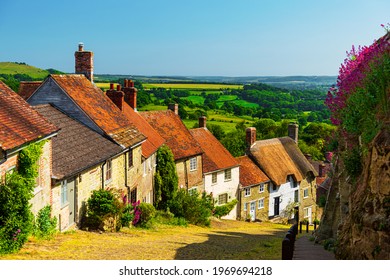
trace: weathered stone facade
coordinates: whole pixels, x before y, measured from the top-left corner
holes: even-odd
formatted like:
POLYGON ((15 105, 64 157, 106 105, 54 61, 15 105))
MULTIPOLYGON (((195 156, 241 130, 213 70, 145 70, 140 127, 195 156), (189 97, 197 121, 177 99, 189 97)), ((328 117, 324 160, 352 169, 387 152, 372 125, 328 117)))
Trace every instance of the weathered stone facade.
POLYGON ((316 203, 316 187, 315 178, 311 178, 311 176, 307 176, 305 179, 300 182, 299 187, 299 218, 302 222, 302 220, 308 220, 311 224, 315 220, 319 218, 319 214, 317 210, 318 207, 316 203))
POLYGON ((264 183, 262 191, 260 189, 261 184, 257 184, 249 187, 240 188, 240 208, 239 206, 240 212, 239 216, 241 220, 251 220, 266 221, 268 220, 269 198, 269 190, 271 183, 264 183), (253 208, 251 214, 251 203, 255 205, 254 211, 253 208))
POLYGON ((199 193, 201 193, 205 191, 204 184, 203 185, 202 163, 202 159, 201 155, 195 156, 197 164, 197 165, 196 169, 191 171, 190 168, 190 158, 187 158, 183 160, 179 160, 175 161, 178 177, 178 182, 179 188, 186 188, 190 189, 192 188, 196 188, 199 193))

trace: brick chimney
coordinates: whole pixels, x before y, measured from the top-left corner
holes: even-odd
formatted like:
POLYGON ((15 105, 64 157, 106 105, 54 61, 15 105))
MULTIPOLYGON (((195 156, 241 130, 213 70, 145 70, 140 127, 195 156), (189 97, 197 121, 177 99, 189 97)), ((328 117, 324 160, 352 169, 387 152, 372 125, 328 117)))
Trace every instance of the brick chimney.
POLYGON ((288 136, 294 140, 296 144, 297 142, 298 144, 298 124, 294 123, 290 123, 288 126, 288 136))
POLYGON ((124 79, 124 84, 123 91, 125 95, 124 99, 126 103, 136 111, 137 111, 137 90, 134 86, 134 82, 131 80, 124 79))
POLYGON ((172 103, 168 105, 168 109, 173 111, 177 116, 178 114, 178 107, 179 105, 178 104, 174 104, 172 103))
POLYGON ((106 96, 110 98, 113 103, 122 111, 123 111, 124 97, 125 95, 123 91, 121 91, 121 86, 119 85, 117 85, 117 89, 115 91, 114 86, 114 84, 110 84, 110 89, 106 91, 106 96))
POLYGON ((93 81, 93 52, 84 50, 84 45, 83 43, 79 43, 78 49, 79 50, 75 52, 75 73, 78 74, 84 74, 88 80, 89 79, 92 83, 93 81))
POLYGON ((205 116, 201 116, 200 118, 199 116, 199 128, 206 128, 206 122, 207 118, 205 116))
POLYGON ((246 145, 248 149, 255 143, 256 139, 256 128, 254 127, 250 127, 246 128, 246 145))

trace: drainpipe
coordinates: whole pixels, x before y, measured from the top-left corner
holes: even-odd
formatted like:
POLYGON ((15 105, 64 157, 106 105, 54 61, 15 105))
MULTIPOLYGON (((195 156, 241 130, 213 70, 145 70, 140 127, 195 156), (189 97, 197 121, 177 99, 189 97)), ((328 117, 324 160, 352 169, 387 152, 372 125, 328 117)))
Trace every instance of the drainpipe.
POLYGON ((108 160, 105 160, 101 167, 102 173, 101 175, 102 179, 102 188, 104 191, 104 182, 105 184, 104 179, 104 166, 106 165, 107 161, 108 160))
POLYGON ((187 193, 188 191, 188 186, 189 188, 188 183, 188 179, 187 164, 187 160, 185 160, 184 163, 184 168, 185 178, 185 182, 187 193))

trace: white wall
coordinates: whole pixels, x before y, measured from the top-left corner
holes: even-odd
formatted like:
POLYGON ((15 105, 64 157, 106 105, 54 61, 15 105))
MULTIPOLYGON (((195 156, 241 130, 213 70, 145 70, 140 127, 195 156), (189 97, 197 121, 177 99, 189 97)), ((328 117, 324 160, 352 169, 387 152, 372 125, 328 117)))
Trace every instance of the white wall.
POLYGON ((280 197, 279 214, 279 216, 282 216, 283 214, 284 209, 286 208, 288 204, 294 201, 294 194, 295 190, 299 190, 299 183, 296 183, 297 187, 294 188, 294 186, 292 182, 287 181, 286 183, 279 185, 274 192, 272 184, 270 184, 270 188, 269 207, 269 216, 274 216, 274 198, 276 197, 280 197))
MULTIPOLYGON (((204 180, 205 190, 207 194, 213 193, 214 200, 218 200, 219 195, 226 193, 228 194, 228 202, 234 199, 238 199, 237 197, 238 193, 239 177, 239 167, 235 167, 231 169, 231 180, 225 182, 225 174, 224 170, 217 171, 217 183, 212 184, 212 173, 208 173, 204 175, 204 180)), ((237 210, 236 205, 228 215, 222 218, 229 219, 237 219, 237 210)), ((219 205, 218 202, 214 205, 219 205)))

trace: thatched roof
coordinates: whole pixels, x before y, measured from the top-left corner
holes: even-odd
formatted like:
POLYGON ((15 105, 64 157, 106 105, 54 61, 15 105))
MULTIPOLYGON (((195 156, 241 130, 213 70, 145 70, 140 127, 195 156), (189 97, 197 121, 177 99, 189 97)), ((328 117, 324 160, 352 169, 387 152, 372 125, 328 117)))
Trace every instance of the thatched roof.
POLYGON ((284 137, 278 138, 256 141, 250 148, 250 156, 276 185, 280 185, 286 182, 288 175, 293 175, 298 182, 302 181, 304 179, 311 173, 315 176, 317 176, 317 172, 302 153, 295 142, 289 137, 284 137))

